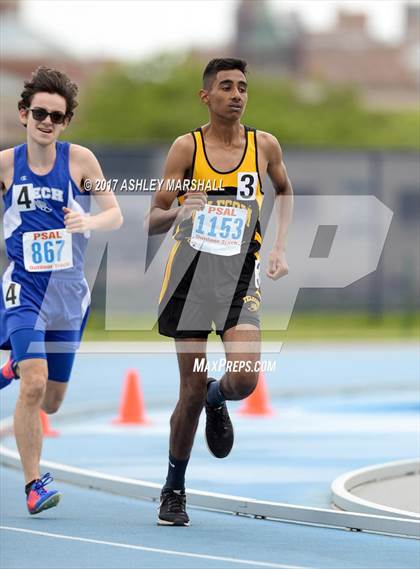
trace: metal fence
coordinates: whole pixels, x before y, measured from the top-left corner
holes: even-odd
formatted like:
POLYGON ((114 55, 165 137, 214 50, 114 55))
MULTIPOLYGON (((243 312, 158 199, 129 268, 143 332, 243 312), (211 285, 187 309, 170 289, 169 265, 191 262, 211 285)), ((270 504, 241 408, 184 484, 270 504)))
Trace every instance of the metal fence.
MULTIPOLYGON (((267 310, 289 311, 291 303, 300 309, 324 311, 342 309, 369 311, 376 314, 388 310, 413 310, 418 307, 420 222, 420 165, 417 153, 405 151, 350 151, 285 149, 285 160, 296 196, 295 216, 288 240, 288 259, 291 275, 275 284, 262 279, 264 305, 267 310)), ((153 198, 150 191, 120 192, 118 198, 124 211, 125 223, 122 229, 111 236, 94 235, 88 253, 87 272, 92 284, 96 278, 95 297, 104 296, 106 282, 109 294, 115 297, 116 291, 127 299, 137 297, 153 282, 156 296, 161 282, 171 238, 149 237, 141 224, 153 198), (107 270, 101 260, 107 250, 107 270)), ((106 177, 117 181, 161 178, 167 147, 120 147, 92 147, 102 164, 106 177)), ((266 233, 262 253, 263 268, 274 234, 273 211, 274 193, 267 178, 264 183, 265 197, 261 224, 266 233)), ((149 296, 143 304, 138 304, 138 310, 151 311, 155 297, 149 296)), ((113 298, 118 310, 124 313, 128 305, 113 298)), ((5 265, 4 243, 0 241, 2 269, 5 265)))

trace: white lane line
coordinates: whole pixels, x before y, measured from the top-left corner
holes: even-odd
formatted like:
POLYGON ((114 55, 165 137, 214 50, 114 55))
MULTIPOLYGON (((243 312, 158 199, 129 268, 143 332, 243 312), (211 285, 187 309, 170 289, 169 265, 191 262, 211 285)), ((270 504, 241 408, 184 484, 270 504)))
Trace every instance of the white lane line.
POLYGON ((7 526, 0 526, 0 529, 4 530, 43 536, 72 541, 102 545, 104 545, 126 549, 138 550, 147 552, 178 556, 183 557, 195 558, 227 562, 239 564, 273 568, 278 569, 309 569, 309 567, 274 563, 233 558, 221 556, 216 556, 171 550, 135 545, 85 538, 45 532, 7 526))

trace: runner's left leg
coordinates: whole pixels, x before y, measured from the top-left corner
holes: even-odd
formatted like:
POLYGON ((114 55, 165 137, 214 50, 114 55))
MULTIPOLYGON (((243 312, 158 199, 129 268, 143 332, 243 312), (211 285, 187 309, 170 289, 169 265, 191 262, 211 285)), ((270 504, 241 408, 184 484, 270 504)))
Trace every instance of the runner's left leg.
POLYGON ((65 396, 67 389, 68 383, 52 379, 48 379, 45 395, 42 404, 42 410, 48 414, 52 414, 57 412, 61 406, 65 396))
POLYGON ((260 357, 260 332, 258 327, 248 323, 243 323, 230 328, 223 333, 223 340, 226 356, 226 371, 220 381, 210 380, 208 384, 206 407, 206 426, 205 430, 207 445, 211 453, 218 458, 225 458, 230 452, 234 443, 234 431, 225 400, 240 400, 250 395, 257 385, 258 374, 255 370, 255 365, 260 357))
POLYGON ((223 333, 223 341, 226 353, 227 369, 236 369, 239 371, 227 371, 222 378, 220 382, 220 389, 226 400, 241 400, 249 396, 255 390, 258 380, 258 372, 255 371, 255 365, 260 359, 260 329, 252 324, 245 323, 234 326, 223 333))

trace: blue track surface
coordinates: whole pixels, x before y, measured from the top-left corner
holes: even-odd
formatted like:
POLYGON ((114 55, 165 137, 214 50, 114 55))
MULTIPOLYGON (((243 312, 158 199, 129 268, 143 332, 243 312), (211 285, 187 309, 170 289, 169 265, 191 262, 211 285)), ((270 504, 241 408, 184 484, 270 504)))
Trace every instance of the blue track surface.
MULTIPOLYGON (((289 349, 277 356, 277 371, 266 376, 275 415, 261 420, 236 415, 239 404, 231 405, 236 431, 236 445, 229 459, 218 461, 209 455, 203 443, 202 426, 198 434, 188 472, 188 485, 193 488, 312 506, 329 507, 329 486, 336 476, 353 468, 416 456, 419 446, 417 402, 418 354, 416 348, 330 348, 323 346, 307 350, 289 349)), ((60 506, 34 519, 26 515, 20 474, 3 468, 1 474, 1 525, 115 543, 109 544, 88 543, 49 536, 3 530, 0 534, 0 567, 144 567, 237 567, 247 560, 305 567, 334 568, 417 568, 420 561, 419 543, 411 540, 256 520, 191 509, 192 526, 188 528, 159 528, 155 526, 156 505, 59 484, 65 498, 60 506), (239 561, 188 557, 121 547, 117 543, 233 558, 239 561)), ((82 404, 115 406, 115 412, 76 418, 60 425, 61 437, 45 440, 44 458, 65 463, 160 483, 165 476, 170 410, 176 399, 178 385, 175 356, 81 356, 78 360, 66 404, 68 408, 82 404), (124 371, 131 366, 140 371, 151 426, 136 428, 115 427, 109 423, 117 411, 124 371)), ((11 414, 18 388, 17 383, 1 392, 2 413, 11 414)), ((7 446, 13 447, 13 439, 7 439, 7 446)))
MULTIPOLYGON (((1 472, 1 498, 6 510, 1 519, 1 525, 69 536, 206 555, 231 557, 241 560, 250 560, 324 569, 353 569, 360 568, 379 569, 396 568, 417 569, 419 558, 418 541, 403 539, 257 520, 196 510, 192 511, 194 521, 190 528, 162 528, 154 525, 156 510, 154 505, 61 484, 60 488, 65 495, 59 509, 44 513, 36 518, 29 518, 25 512, 19 475, 4 468, 1 472)), ((229 568, 239 566, 230 562, 183 557, 168 554, 125 550, 109 545, 68 541, 41 535, 18 534, 11 531, 1 531, 1 568, 72 568, 76 567, 115 568, 137 567, 152 568, 229 568)))

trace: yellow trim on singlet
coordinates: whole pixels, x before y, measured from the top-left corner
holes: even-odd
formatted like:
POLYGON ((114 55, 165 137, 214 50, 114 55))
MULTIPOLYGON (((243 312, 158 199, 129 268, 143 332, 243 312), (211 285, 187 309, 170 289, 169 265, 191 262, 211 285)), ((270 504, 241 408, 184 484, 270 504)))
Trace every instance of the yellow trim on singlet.
MULTIPOLYGON (((254 172, 258 174, 258 170, 256 140, 256 131, 248 129, 246 129, 246 144, 243 155, 238 164, 235 168, 228 172, 220 172, 211 165, 206 154, 204 138, 201 130, 193 131, 196 149, 192 175, 192 180, 207 182, 209 180, 213 182, 215 186, 230 187, 237 188, 238 178, 238 173, 245 172, 254 172)), ((256 190, 256 200, 261 211, 263 196, 259 175, 256 190)), ((241 200, 241 204, 246 205, 247 202, 241 200)), ((234 200, 235 196, 228 196, 234 200)), ((221 191, 221 196, 226 195, 221 191)))
POLYGON ((164 277, 160 294, 159 299, 159 303, 161 302, 166 292, 169 281, 174 258, 177 251, 182 241, 177 241, 172 248, 166 265, 164 277))
MULTIPOLYGON (((226 172, 217 171, 210 162, 206 150, 204 136, 201 128, 196 130, 191 133, 194 137, 195 147, 190 181, 191 185, 195 189, 199 189, 200 185, 210 191, 217 188, 217 192, 213 192, 212 199, 217 200, 219 195, 223 205, 234 207, 244 208, 248 209, 247 225, 249 225, 251 218, 251 204, 257 204, 258 208, 258 219, 260 214, 264 197, 261 186, 261 180, 259 175, 256 131, 244 126, 246 134, 245 147, 242 156, 238 161, 237 166, 230 171, 226 172), (238 185, 238 177, 240 173, 255 173, 257 177, 256 191, 255 200, 249 201, 236 199, 236 191, 232 193, 228 193, 219 188, 232 188, 236 190, 238 185)), ((261 245, 262 241, 261 234, 255 229, 252 239, 261 245)), ((184 191, 178 197, 178 205, 182 205, 185 199, 184 191)), ((175 233, 180 229, 178 225, 175 233)))

